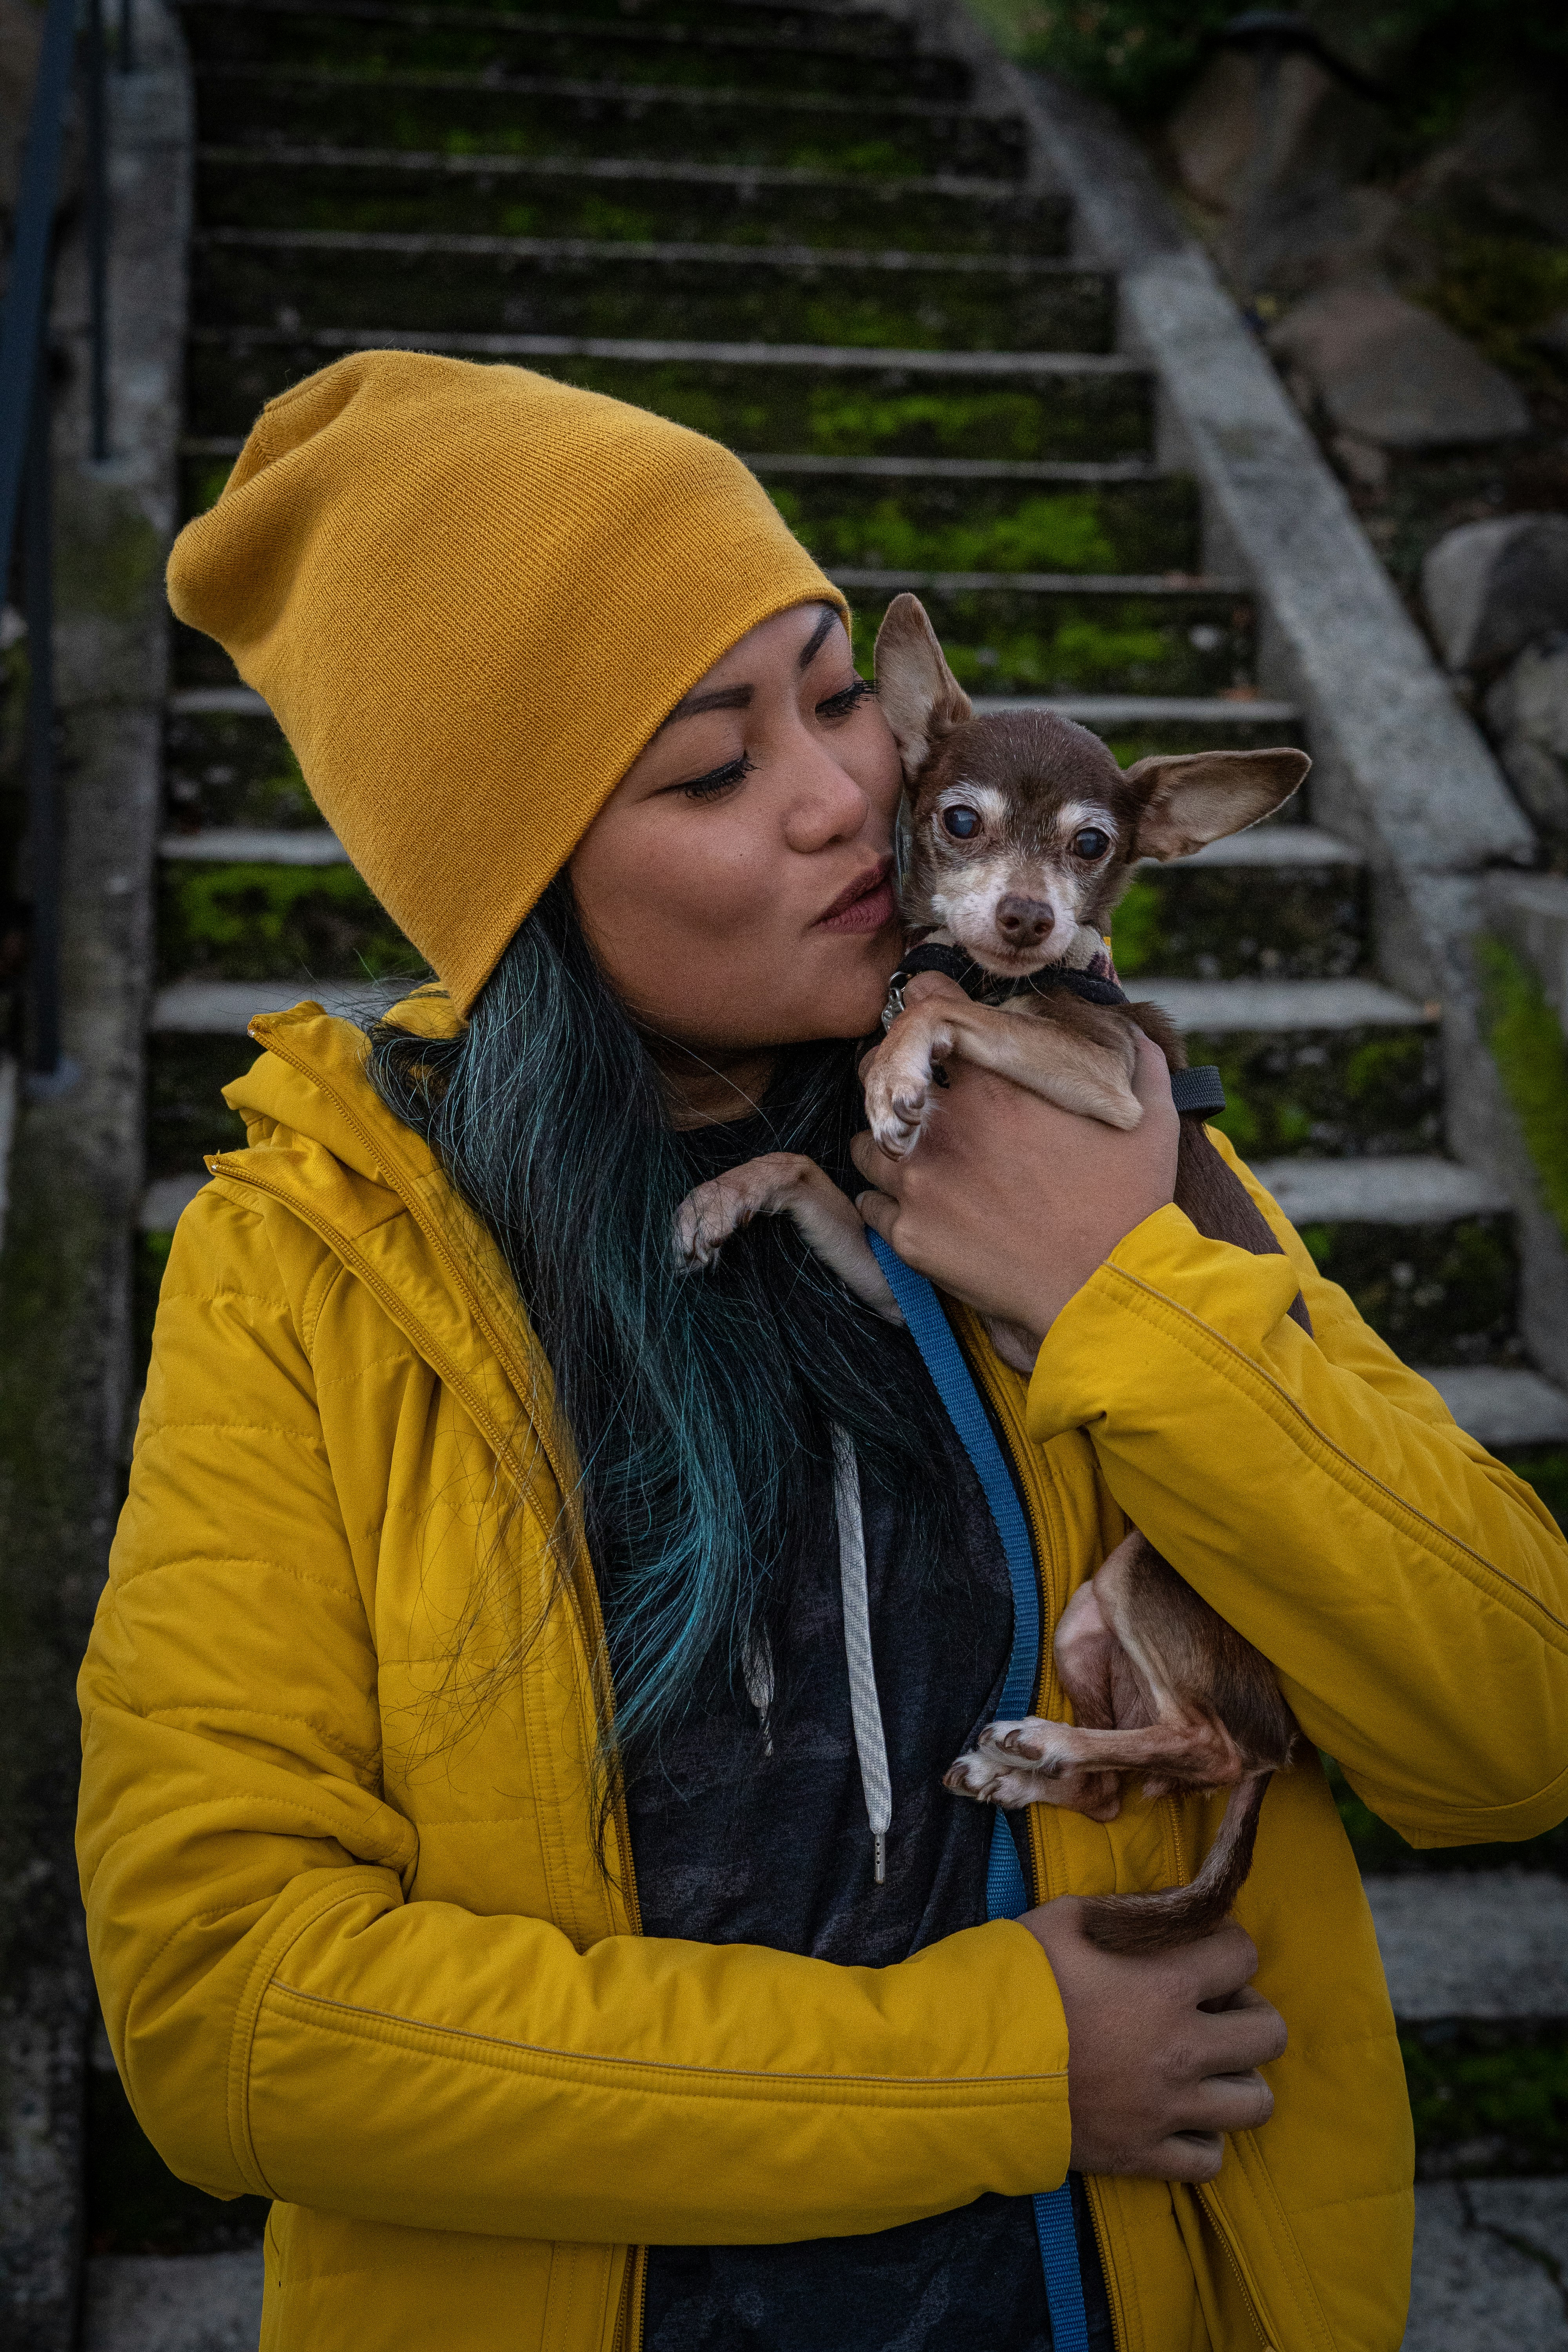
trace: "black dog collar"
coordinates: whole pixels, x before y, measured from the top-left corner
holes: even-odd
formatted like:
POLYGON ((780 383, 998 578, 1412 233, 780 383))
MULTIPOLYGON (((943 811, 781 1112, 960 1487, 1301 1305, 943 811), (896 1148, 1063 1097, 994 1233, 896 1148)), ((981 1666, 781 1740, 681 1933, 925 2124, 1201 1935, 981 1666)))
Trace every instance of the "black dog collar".
MULTIPOLYGON (((923 971, 936 971, 955 982, 973 1002, 997 1005, 1020 995, 1065 992, 1084 1002, 1109 1006, 1128 1003, 1126 992, 1112 980, 1061 966, 1047 966, 1020 979, 990 973, 956 946, 921 945, 906 955, 892 977, 885 1025, 903 1009, 903 992, 909 981, 923 971)), ((1226 1099, 1218 1066, 1210 1065, 1171 1072, 1173 1102, 1180 1114, 1207 1115, 1225 1110, 1226 1099)))

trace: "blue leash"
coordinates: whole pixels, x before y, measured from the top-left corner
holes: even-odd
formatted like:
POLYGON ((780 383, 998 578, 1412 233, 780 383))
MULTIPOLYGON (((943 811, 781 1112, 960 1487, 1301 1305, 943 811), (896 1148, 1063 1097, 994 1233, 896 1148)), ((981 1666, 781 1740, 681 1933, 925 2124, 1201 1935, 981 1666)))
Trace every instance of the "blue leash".
MULTIPOLYGON (((976 1387, 930 1281, 910 1269, 879 1236, 867 1235, 946 1410, 980 1480, 1006 1556, 1014 1602, 1013 1644, 997 1714, 1004 1719, 1028 1715, 1037 1679, 1041 1634, 1039 1600, 1032 1547, 1022 1506, 976 1387)), ((1070 2190, 1066 2181, 1057 2190, 1033 2196, 1051 2323, 1053 2352, 1088 2352, 1089 2340, 1070 2190)), ((1031 1906, 1022 1866, 1007 1817, 998 1810, 994 1817, 987 1870, 986 1900, 990 1918, 1016 1918, 1031 1906)))

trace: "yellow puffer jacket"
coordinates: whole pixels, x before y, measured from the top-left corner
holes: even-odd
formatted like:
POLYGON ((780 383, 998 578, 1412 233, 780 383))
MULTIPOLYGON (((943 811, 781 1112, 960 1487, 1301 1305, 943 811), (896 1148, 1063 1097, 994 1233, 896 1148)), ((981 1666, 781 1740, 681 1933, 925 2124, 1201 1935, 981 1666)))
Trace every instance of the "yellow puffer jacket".
MULTIPOLYGON (((1059 2183, 1069 2154, 1063 2017, 1039 1947, 1014 1923, 982 1926, 883 1970, 640 1937, 624 1824, 611 1877, 597 1864, 588 1773, 597 1605, 585 1565, 563 1589, 546 1555, 564 1483, 539 1361, 494 1249, 363 1078, 359 1033, 309 1005, 257 1024, 266 1053, 231 1093, 250 1135, 181 1221, 164 1284, 129 1496, 80 1686, 86 1744, 79 1845, 94 1965, 120 2071, 142 2125, 177 2173, 218 2196, 270 2196, 264 2345, 274 2352, 632 2352, 639 2337, 639 2244, 782 2241, 882 2230, 994 2190, 1017 2196, 1059 2183)), ((965 1335, 1012 1447, 1029 1508, 1049 1622, 1132 1519, 1272 1661, 1303 1725, 1376 1811, 1418 1843, 1528 1837, 1568 1812, 1568 1552, 1531 1493, 1458 1431, 1438 1400, 1371 1335, 1260 1193, 1289 1256, 1260 1259, 1202 1239, 1173 1207, 1139 1226, 1057 1321, 1027 1385, 965 1335), (1312 1310, 1316 1345, 1285 1314, 1299 1281, 1312 1310)), ((1356 1868, 1312 1759, 1274 1782, 1241 1912, 1291 2035, 1268 2126, 1234 2140, 1212 2188, 1107 2179, 1090 2184, 1121 2352, 1394 2352, 1403 2333, 1412 2221, 1410 2121, 1389 2004, 1356 1868)), ((1040 1896, 1173 1884, 1195 1868, 1218 1802, 1134 1800, 1110 1827, 1042 1808, 1031 1823, 1040 1896)), ((1047 1649, 1039 1712, 1061 1709, 1047 1649)))

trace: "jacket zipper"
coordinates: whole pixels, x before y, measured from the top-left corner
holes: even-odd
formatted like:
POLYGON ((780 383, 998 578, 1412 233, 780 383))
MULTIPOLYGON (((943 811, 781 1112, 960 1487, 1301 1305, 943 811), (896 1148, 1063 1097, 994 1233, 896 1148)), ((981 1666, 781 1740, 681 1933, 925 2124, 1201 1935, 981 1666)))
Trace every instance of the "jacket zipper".
POLYGON ((1237 2281, 1250 2320, 1264 2352, 1273 2352, 1271 2341, 1259 2314, 1250 2287, 1232 2242, 1228 2228, 1222 2219, 1216 2201, 1207 2185, 1198 2185, 1196 2191, 1199 2201, 1237 2281))

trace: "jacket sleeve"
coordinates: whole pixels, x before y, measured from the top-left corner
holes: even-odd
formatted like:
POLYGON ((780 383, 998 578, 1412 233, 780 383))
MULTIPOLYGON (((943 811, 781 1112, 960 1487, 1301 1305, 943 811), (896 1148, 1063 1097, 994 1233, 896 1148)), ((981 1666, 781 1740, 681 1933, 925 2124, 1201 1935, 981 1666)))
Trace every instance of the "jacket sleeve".
POLYGON ((1323 1279, 1282 1212, 1215 1136, 1282 1243, 1286 1256, 1258 1256, 1205 1238, 1172 1205, 1131 1232, 1051 1326, 1030 1383, 1029 1430, 1037 1442, 1082 1425, 1118 1503, 1196 1590, 1272 1662, 1307 1737, 1336 1758, 1363 1801, 1416 1846, 1529 1838, 1568 1814, 1568 1544, 1533 1492, 1458 1427, 1437 1393, 1369 1330, 1342 1290, 1323 1279), (1310 1339, 1287 1313, 1300 1286, 1315 1329, 1310 1339))
POLYGON ((171 1256, 127 1502, 80 1683, 85 1746, 79 1843, 93 1965, 120 2072, 143 2126, 176 2173, 220 2197, 252 2191, 380 2222, 597 2242, 759 2242, 877 2231, 995 2191, 1020 2195, 1060 2181, 1068 2152, 1065 2029, 1051 1972, 1033 1937, 1011 1922, 971 1929, 881 1971, 763 1950, 609 1935, 582 1949, 547 1916, 479 1915, 447 1902, 411 1900, 418 1832, 381 1790, 376 1647, 325 1447, 300 1302, 281 1279, 262 1216, 228 1201, 183 1222, 171 1256))

